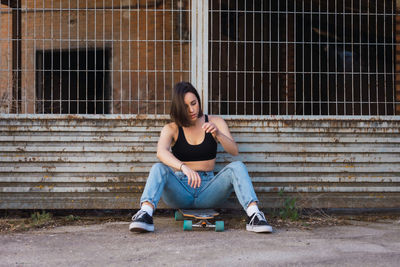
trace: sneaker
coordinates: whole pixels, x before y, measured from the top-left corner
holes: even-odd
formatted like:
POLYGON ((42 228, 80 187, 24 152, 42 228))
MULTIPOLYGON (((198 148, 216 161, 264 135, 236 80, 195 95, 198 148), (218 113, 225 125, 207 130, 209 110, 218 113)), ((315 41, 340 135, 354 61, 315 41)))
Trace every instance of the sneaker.
POLYGON ((264 232, 268 232, 269 233, 273 231, 272 227, 268 224, 267 220, 266 220, 263 212, 260 211, 255 213, 252 216, 248 217, 248 221, 246 225, 246 230, 249 231, 260 233, 264 232))
POLYGON ((140 210, 132 217, 132 222, 129 227, 129 230, 133 232, 153 232, 154 230, 153 218, 146 211, 140 210))

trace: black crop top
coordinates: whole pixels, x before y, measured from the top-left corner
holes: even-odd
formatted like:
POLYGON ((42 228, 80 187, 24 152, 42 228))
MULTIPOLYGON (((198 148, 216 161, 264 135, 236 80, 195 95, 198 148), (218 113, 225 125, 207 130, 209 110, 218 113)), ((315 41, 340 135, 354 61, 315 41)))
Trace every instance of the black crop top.
MULTIPOLYGON (((188 143, 185 137, 182 127, 179 127, 179 133, 176 142, 172 148, 172 152, 175 157, 180 160, 185 162, 190 161, 197 161, 210 160, 216 158, 217 147, 217 143, 213 137, 211 133, 206 133, 204 139, 202 143, 197 145, 192 145, 188 143)), ((208 117, 209 116, 205 115, 205 122, 208 122, 208 117)))

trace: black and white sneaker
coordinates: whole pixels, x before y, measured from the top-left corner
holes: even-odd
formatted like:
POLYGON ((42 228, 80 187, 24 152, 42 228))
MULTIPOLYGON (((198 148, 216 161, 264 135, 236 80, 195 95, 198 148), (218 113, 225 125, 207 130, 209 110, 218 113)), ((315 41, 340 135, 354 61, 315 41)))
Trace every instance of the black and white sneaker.
POLYGON ((153 218, 146 211, 140 210, 132 217, 132 222, 129 227, 130 232, 153 232, 154 230, 153 218))
POLYGON ((248 220, 246 226, 246 230, 249 231, 260 233, 265 233, 265 232, 269 233, 273 231, 272 227, 268 224, 267 220, 266 220, 263 212, 260 211, 255 213, 252 216, 248 217, 248 220))

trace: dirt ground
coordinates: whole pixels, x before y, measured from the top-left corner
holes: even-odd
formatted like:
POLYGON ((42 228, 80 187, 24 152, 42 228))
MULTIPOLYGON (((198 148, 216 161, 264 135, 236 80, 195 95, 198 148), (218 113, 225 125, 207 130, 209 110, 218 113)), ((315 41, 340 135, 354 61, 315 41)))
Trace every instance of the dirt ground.
MULTIPOLYGON (((129 222, 134 212, 118 211, 97 211, 91 210, 89 211, 15 211, 8 212, 6 211, 0 212, 0 234, 31 231, 37 229, 48 229, 61 226, 82 225, 87 225, 111 222, 129 222)), ((305 215, 303 215, 297 220, 282 219, 280 216, 268 214, 268 220, 272 226, 276 228, 289 227, 294 227, 302 229, 311 229, 314 227, 347 224, 346 220, 350 218, 349 216, 332 216, 317 210, 305 215)), ((225 221, 225 228, 232 229, 241 229, 245 223, 246 219, 245 215, 242 211, 234 210, 219 210, 222 215, 218 218, 225 221)), ((350 217, 359 220, 373 220, 392 217, 396 215, 381 215, 359 216, 350 217)), ((158 210, 155 217, 167 217, 174 218, 174 210, 158 210)))
POLYGON ((118 215, 103 215, 80 216, 76 215, 58 216, 51 216, 35 225, 33 217, 21 218, 17 215, 3 215, 0 221, 0 266, 122 266, 142 264, 156 266, 206 266, 245 266, 288 265, 313 266, 397 266, 400 259, 400 215, 334 216, 322 213, 303 216, 297 221, 283 220, 278 217, 269 218, 275 230, 273 234, 258 234, 245 231, 245 219, 242 213, 227 213, 221 218, 225 221, 226 231, 219 233, 208 230, 200 230, 189 232, 182 231, 182 222, 176 222, 171 211, 166 212, 158 212, 155 216, 156 232, 147 234, 132 233, 128 231, 129 217, 118 215))

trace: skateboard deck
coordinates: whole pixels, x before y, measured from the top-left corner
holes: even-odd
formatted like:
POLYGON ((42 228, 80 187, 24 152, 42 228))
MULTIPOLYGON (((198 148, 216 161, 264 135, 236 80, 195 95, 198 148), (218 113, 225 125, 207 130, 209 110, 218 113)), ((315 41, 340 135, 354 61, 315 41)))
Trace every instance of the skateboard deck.
POLYGON ((219 232, 224 231, 224 221, 215 221, 215 223, 210 222, 209 220, 213 220, 220 214, 214 210, 210 209, 180 209, 175 212, 175 221, 184 221, 183 228, 184 231, 189 231, 193 230, 193 227, 204 228, 215 228, 215 231, 219 232), (194 225, 192 220, 196 220, 195 221, 194 225))
POLYGON ((179 209, 179 210, 183 215, 185 217, 191 217, 197 219, 212 219, 220 214, 214 210, 210 209, 192 209, 194 210, 186 209, 179 209))

